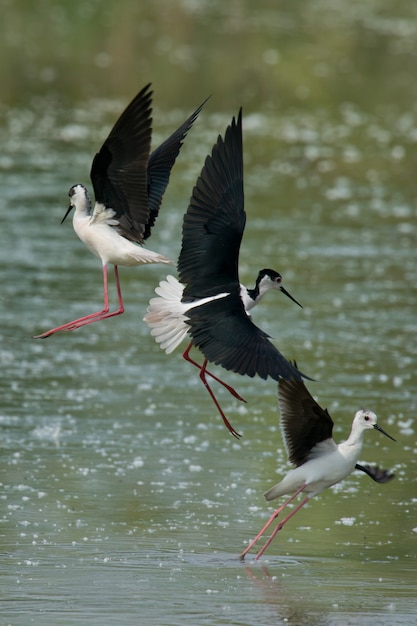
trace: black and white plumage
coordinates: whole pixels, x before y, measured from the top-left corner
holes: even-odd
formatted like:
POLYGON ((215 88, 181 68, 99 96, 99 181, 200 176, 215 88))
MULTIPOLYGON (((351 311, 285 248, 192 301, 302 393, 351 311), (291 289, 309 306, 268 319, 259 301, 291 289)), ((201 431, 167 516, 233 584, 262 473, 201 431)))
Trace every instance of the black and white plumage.
POLYGON ((242 560, 271 524, 286 507, 291 502, 303 491, 308 495, 278 524, 261 550, 256 555, 257 560, 270 544, 279 530, 314 496, 347 477, 356 469, 366 472, 374 481, 382 483, 388 482, 394 475, 376 466, 360 465, 358 460, 362 450, 363 437, 366 430, 377 430, 395 442, 377 423, 377 416, 371 410, 360 410, 356 412, 348 439, 337 445, 332 437, 333 421, 326 409, 321 408, 311 395, 301 379, 279 380, 278 387, 278 398, 281 415, 281 429, 289 461, 296 467, 289 471, 281 481, 263 495, 269 501, 286 494, 292 494, 271 516, 260 532, 250 543, 240 556, 242 560))
POLYGON ((35 338, 45 338, 59 331, 69 331, 94 322, 123 313, 124 309, 118 272, 118 265, 131 266, 152 263, 172 264, 169 258, 141 246, 150 235, 158 214, 163 195, 168 184, 171 171, 186 136, 197 117, 204 103, 167 139, 150 155, 152 128, 152 92, 148 83, 136 96, 121 115, 93 161, 90 174, 95 196, 94 208, 85 185, 77 184, 69 189, 70 204, 62 223, 74 207, 73 228, 91 252, 101 259, 103 268, 104 306, 100 311, 72 321, 40 334, 35 338), (115 312, 109 312, 107 267, 109 263, 114 265, 119 307, 115 312))
POLYGON ((225 416, 206 380, 207 374, 222 384, 238 399, 242 399, 237 392, 207 371, 206 366, 208 361, 242 375, 289 379, 303 376, 278 350, 271 342, 268 335, 254 324, 248 313, 269 289, 278 289, 296 302, 283 287, 281 274, 267 268, 260 271, 254 289, 247 289, 240 284, 238 270, 239 251, 246 221, 244 206, 242 129, 242 110, 227 128, 224 139, 220 135, 206 161, 192 193, 191 200, 183 221, 182 246, 177 265, 179 280, 169 275, 155 290, 159 297, 151 300, 145 320, 151 328, 152 335, 169 354, 188 336, 191 341, 183 356, 200 368, 200 377, 208 390, 230 432, 237 435, 225 416), (188 357, 192 345, 200 349, 205 358, 202 366, 188 357))

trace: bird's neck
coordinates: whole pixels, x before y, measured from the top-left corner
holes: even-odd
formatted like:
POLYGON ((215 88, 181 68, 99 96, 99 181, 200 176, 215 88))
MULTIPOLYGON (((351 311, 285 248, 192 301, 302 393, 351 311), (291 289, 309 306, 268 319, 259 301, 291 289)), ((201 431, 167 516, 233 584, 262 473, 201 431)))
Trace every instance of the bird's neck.
POLYGON ((246 312, 255 307, 260 301, 264 295, 271 287, 268 282, 262 281, 258 281, 253 289, 249 289, 241 285, 241 297, 245 307, 246 312))
POLYGON ((260 294, 259 288, 255 287, 254 289, 247 289, 244 285, 240 284, 240 296, 244 306, 246 313, 247 313, 253 308, 257 305, 263 294, 260 294))
POLYGON ((74 219, 77 217, 82 217, 91 215, 92 211, 92 205, 90 196, 87 190, 83 188, 83 193, 78 193, 75 204, 74 219))
POLYGON ((349 458, 352 462, 356 463, 361 453, 363 444, 363 431, 358 431, 352 428, 351 432, 347 440, 338 445, 339 450, 345 458, 349 458))

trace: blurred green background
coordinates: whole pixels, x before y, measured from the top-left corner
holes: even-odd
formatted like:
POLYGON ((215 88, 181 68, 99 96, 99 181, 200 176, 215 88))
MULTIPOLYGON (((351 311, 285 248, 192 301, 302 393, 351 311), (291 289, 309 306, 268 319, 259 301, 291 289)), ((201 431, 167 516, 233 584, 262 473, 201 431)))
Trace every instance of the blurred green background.
POLYGON ((162 101, 178 107, 195 94, 211 92, 222 108, 236 107, 236 97, 250 108, 285 108, 338 107, 342 101, 353 101, 365 111, 375 111, 395 103, 401 107, 415 102, 416 31, 417 7, 413 1, 400 0, 395 3, 379 0, 345 2, 341 0, 316 0, 312 2, 232 0, 228 2, 213 0, 157 0, 145 2, 126 0, 120 3, 103 0, 87 0, 83 2, 2 0, 0 6, 2 18, 0 50, 1 100, 6 105, 22 104, 35 95, 50 95, 75 102, 97 96, 109 98, 132 95, 132 85, 153 81, 162 101))

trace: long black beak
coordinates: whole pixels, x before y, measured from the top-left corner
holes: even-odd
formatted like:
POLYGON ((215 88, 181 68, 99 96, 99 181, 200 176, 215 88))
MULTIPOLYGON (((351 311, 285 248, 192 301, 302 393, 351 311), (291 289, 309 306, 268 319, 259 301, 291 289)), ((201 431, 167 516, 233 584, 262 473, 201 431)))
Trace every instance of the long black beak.
POLYGON ((280 288, 280 289, 285 295, 299 306, 302 308, 303 308, 301 304, 296 300, 291 295, 282 285, 280 288))
POLYGON ((396 442, 396 440, 386 432, 379 426, 376 424, 374 424, 373 428, 377 430, 386 436, 393 441, 396 442))
POLYGON ((61 225, 63 223, 71 211, 73 207, 70 203, 69 207, 61 221, 61 225))

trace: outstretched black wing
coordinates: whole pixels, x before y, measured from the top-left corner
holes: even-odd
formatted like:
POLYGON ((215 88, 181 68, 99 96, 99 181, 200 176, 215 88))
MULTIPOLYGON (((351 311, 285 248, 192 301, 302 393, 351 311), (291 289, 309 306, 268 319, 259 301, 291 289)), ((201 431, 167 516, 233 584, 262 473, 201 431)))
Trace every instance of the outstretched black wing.
POLYGON ((174 164, 182 146, 185 138, 208 98, 183 122, 183 124, 155 150, 150 155, 147 169, 148 183, 149 218, 145 228, 144 239, 146 239, 150 236, 152 228, 158 215, 162 198, 169 181, 171 170, 174 164))
POLYGON ((208 360, 238 374, 245 375, 252 377, 257 375, 264 379, 269 376, 275 380, 295 378, 301 379, 303 375, 279 352, 271 342, 268 335, 254 324, 245 311, 238 291, 233 285, 225 286, 225 290, 229 295, 189 310, 187 314, 190 329, 189 333, 195 346, 199 348, 208 360))
POLYGON ((152 123, 151 112, 152 91, 149 84, 141 90, 124 111, 114 126, 99 152, 95 155, 90 174, 97 202, 101 203, 115 211, 115 218, 119 220, 118 230, 124 237, 141 244, 144 239, 145 227, 149 218, 147 171, 151 142, 152 123))
POLYGON ((265 379, 269 376, 276 380, 280 378, 301 378, 302 374, 273 346, 267 335, 254 324, 246 312, 241 298, 238 271, 239 250, 245 226, 246 216, 244 209, 242 125, 242 110, 240 110, 237 119, 233 118, 231 124, 227 127, 224 139, 220 136, 206 160, 193 191, 189 206, 184 217, 182 247, 178 263, 179 279, 184 284, 183 303, 227 292, 227 296, 189 310, 187 314, 192 341, 209 361, 242 375, 259 376, 265 379))
POLYGON ((242 137, 242 111, 240 110, 237 120, 233 119, 226 131, 224 140, 220 135, 211 153, 206 159, 204 166, 193 190, 191 200, 183 221, 182 246, 178 262, 179 279, 184 285, 183 302, 222 292, 225 285, 234 285, 237 290, 239 285, 238 266, 239 250, 245 225, 246 215, 244 209, 242 137))
POLYGON ((307 461, 315 445, 325 442, 331 447, 336 446, 332 438, 333 421, 327 410, 322 408, 314 399, 299 376, 299 379, 280 380, 278 384, 278 398, 281 415, 281 426, 286 447, 289 461, 298 467, 307 461))

